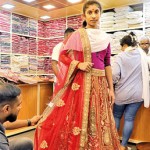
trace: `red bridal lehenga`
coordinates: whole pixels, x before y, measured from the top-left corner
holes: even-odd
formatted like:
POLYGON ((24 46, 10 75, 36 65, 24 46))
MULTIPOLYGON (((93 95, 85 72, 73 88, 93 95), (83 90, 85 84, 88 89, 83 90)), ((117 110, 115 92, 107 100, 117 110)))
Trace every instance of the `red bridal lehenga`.
POLYGON ((67 56, 61 58, 61 62, 69 62, 65 67, 69 69, 64 69, 67 73, 64 81, 61 86, 60 86, 58 91, 51 101, 46 109, 43 114, 43 119, 36 129, 35 137, 34 150, 119 150, 120 144, 113 117, 112 113, 111 104, 108 99, 107 81, 105 76, 105 72, 106 71, 92 68, 91 72, 87 73, 77 69, 78 62, 87 61, 91 62, 91 51, 88 37, 86 33, 85 29, 80 29, 73 35, 79 40, 79 36, 80 38, 81 47, 79 46, 84 51, 77 52, 65 52, 67 56), (68 55, 72 55, 74 53, 74 57, 66 58, 68 55))

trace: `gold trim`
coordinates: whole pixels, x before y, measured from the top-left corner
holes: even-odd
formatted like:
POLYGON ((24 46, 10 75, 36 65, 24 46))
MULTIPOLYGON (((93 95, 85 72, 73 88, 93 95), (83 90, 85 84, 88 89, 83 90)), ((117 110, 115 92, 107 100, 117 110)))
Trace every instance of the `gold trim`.
POLYGON ((73 73, 75 69, 79 62, 80 61, 73 60, 70 65, 69 67, 68 74, 68 75, 66 79, 66 83, 65 81, 66 85, 69 81, 69 80, 73 73))
POLYGON ((74 77, 73 73, 76 67, 79 62, 80 61, 77 61, 73 60, 70 65, 69 68, 68 72, 67 76, 68 75, 65 82, 64 86, 55 96, 51 101, 50 104, 51 102, 51 106, 52 107, 48 106, 47 107, 44 111, 42 115, 43 115, 43 116, 39 123, 43 122, 48 116, 52 111, 56 105, 57 101, 61 100, 60 99, 60 98, 64 92, 67 88, 70 83, 71 83, 74 78, 74 77))
POLYGON ((92 72, 91 72, 93 76, 105 76, 105 70, 101 70, 92 68, 92 72))
MULTIPOLYGON (((82 149, 84 148, 86 143, 87 143, 87 133, 88 121, 89 105, 90 96, 91 84, 91 72, 85 72, 84 75, 84 103, 82 119, 82 127, 80 141, 80 148, 82 149)), ((82 46, 84 54, 84 62, 91 62, 91 48, 90 43, 86 30, 84 28, 80 28, 82 29, 79 29, 80 36, 81 38, 82 46)))

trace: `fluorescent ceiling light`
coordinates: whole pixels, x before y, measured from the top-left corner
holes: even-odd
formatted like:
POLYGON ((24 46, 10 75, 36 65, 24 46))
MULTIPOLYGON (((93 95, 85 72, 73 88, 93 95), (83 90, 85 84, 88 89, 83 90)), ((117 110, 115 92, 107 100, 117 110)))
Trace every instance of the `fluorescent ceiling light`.
POLYGON ((36 1, 34 0, 22 0, 25 2, 30 3, 36 1))
POLYGON ((49 5, 42 6, 44 7, 42 8, 49 9, 47 10, 55 8, 55 6, 49 4, 49 5))
POLYGON ((73 3, 77 3, 83 1, 81 0, 67 0, 68 2, 73 3))
POLYGON ((50 18, 50 16, 42 16, 39 18, 46 20, 50 18))
POLYGON ((6 4, 2 5, 2 8, 9 9, 11 9, 15 7, 14 5, 10 4, 6 4))

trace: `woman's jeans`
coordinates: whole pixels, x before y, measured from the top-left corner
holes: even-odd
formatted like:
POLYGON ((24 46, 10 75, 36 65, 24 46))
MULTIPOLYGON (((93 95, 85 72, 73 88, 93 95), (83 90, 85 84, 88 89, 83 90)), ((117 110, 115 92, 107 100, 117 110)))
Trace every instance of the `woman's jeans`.
POLYGON ((142 105, 143 101, 141 102, 133 103, 129 104, 125 104, 121 105, 114 104, 113 111, 113 113, 117 129, 118 131, 120 126, 120 121, 124 113, 124 120, 123 135, 122 141, 121 145, 126 146, 131 135, 133 129, 134 121, 136 114, 141 105, 142 105))

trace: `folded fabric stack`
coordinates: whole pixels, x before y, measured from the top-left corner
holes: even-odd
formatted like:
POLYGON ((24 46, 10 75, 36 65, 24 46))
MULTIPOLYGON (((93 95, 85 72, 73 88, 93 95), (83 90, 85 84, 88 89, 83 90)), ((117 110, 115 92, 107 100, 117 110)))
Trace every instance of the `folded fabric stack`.
POLYGON ((150 26, 150 8, 149 10, 150 6, 150 2, 144 4, 145 8, 145 26, 150 26))
POLYGON ((44 68, 44 64, 45 58, 40 57, 39 59, 38 57, 38 62, 37 73, 40 74, 44 74, 45 73, 44 68))
POLYGON ((52 33, 51 29, 52 31, 51 27, 50 22, 44 22, 44 30, 45 34, 44 37, 46 38, 50 38, 51 36, 51 31, 52 33))
POLYGON ((10 53, 11 52, 10 45, 10 33, 5 33, 1 32, 0 37, 0 52, 5 53, 10 53))
POLYGON ((145 35, 150 37, 150 28, 146 28, 145 31, 145 35))
POLYGON ((11 13, 3 10, 0 10, 0 29, 1 31, 5 31, 10 32, 11 16, 11 13))
POLYGON ((36 38, 37 34, 37 20, 36 20, 29 18, 29 35, 31 36, 35 36, 36 38))
POLYGON ((11 68, 11 59, 10 55, 1 54, 0 65, 1 63, 1 69, 8 70, 6 69, 10 70, 11 68))
POLYGON ((114 30, 113 25, 114 27, 114 12, 106 12, 102 14, 100 24, 101 29, 107 32, 110 31, 114 30))
POLYGON ((37 55, 37 45, 36 38, 29 38, 29 49, 28 54, 31 55, 37 55))
POLYGON ((36 74, 36 71, 38 66, 38 62, 36 57, 29 57, 29 75, 31 73, 32 74, 36 74))
POLYGON ((114 9, 115 13, 114 17, 115 16, 114 20, 115 19, 114 29, 124 29, 128 28, 128 22, 127 24, 128 18, 127 20, 126 15, 128 12, 132 12, 134 10, 129 6, 126 6, 122 7, 118 7, 114 9))
POLYGON ((24 36, 17 35, 13 34, 12 37, 12 51, 13 53, 22 54, 28 54, 29 50, 29 38, 24 36))
POLYGON ((15 14, 12 14, 12 32, 15 33, 26 35, 29 35, 28 18, 27 17, 15 14))
POLYGON ((28 73, 29 67, 29 63, 28 56, 12 56, 12 61, 11 70, 14 72, 23 74, 21 73, 28 73))
POLYGON ((127 13, 126 17, 128 18, 128 21, 127 21, 129 28, 134 28, 143 26, 143 12, 141 11, 132 11, 134 12, 127 13))
POLYGON ((64 36, 64 32, 66 28, 66 18, 59 18, 61 19, 50 20, 47 25, 46 28, 45 33, 48 34, 48 37, 51 38, 55 37, 64 36))
POLYGON ((81 15, 76 15, 78 16, 73 16, 67 17, 67 26, 70 27, 71 27, 76 30, 82 27, 82 19, 81 15))
POLYGON ((8 70, 4 70, 0 69, 0 79, 4 79, 4 82, 6 79, 6 82, 11 82, 9 81, 16 83, 20 83, 21 82, 30 84, 34 84, 38 82, 41 82, 41 79, 40 78, 36 78, 32 76, 30 77, 31 76, 26 76, 19 74, 16 73, 12 71, 8 70))
POLYGON ((44 63, 44 70, 45 74, 53 73, 52 68, 51 62, 51 58, 50 57, 46 57, 48 58, 45 58, 44 63))
POLYGON ((41 21, 38 21, 38 37, 45 37, 45 23, 41 21))

